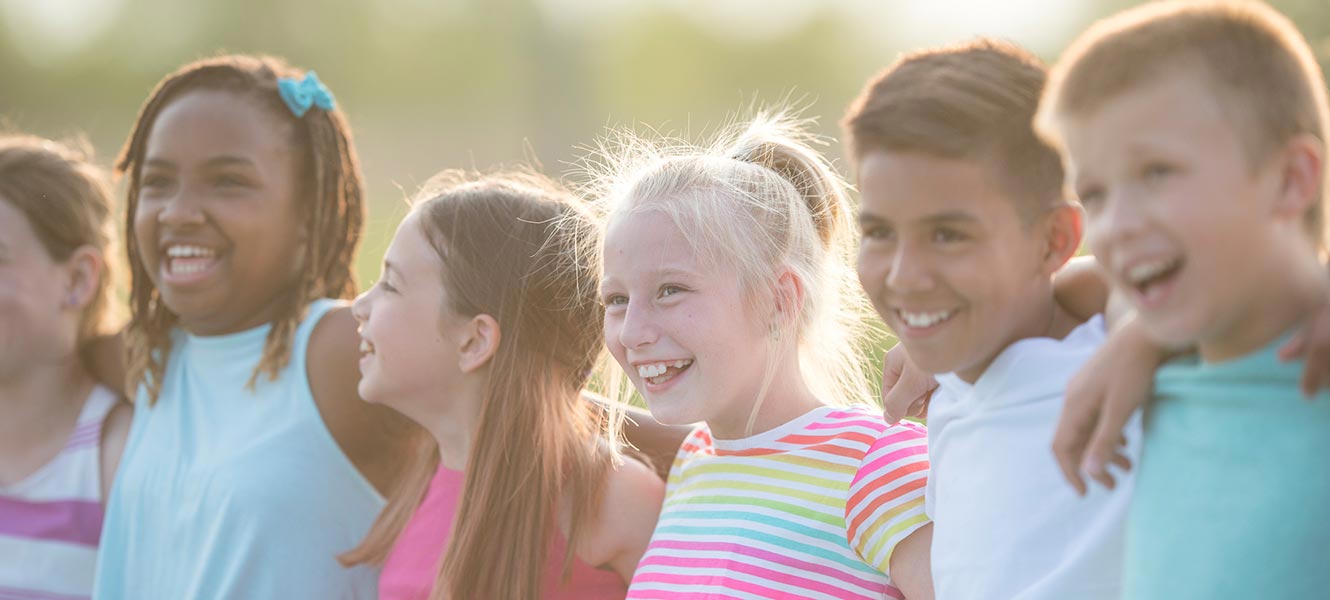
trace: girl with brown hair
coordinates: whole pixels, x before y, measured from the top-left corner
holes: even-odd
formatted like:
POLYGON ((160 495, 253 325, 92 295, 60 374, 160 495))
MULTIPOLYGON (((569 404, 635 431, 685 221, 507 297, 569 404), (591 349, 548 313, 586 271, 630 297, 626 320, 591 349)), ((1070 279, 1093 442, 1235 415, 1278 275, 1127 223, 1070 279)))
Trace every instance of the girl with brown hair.
POLYGON ((361 326, 361 396, 402 412, 427 430, 412 473, 395 492, 363 544, 343 558, 346 563, 383 563, 379 598, 527 599, 542 598, 621 598, 654 528, 665 485, 647 465, 620 456, 617 443, 620 413, 611 406, 602 411, 581 396, 602 351, 602 307, 597 296, 598 270, 587 244, 595 241, 597 227, 576 198, 548 180, 532 174, 509 173, 479 177, 446 171, 428 184, 386 253, 383 279, 356 300, 353 311, 361 326))

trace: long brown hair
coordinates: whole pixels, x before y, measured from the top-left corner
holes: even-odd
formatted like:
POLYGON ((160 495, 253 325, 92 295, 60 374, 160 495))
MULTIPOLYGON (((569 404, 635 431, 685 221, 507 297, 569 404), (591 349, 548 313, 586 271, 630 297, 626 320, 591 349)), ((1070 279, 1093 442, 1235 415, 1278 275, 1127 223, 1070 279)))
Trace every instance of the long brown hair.
POLYGON ((35 136, 14 135, 0 137, 0 200, 7 201, 26 217, 48 255, 58 261, 66 261, 80 246, 92 246, 101 254, 105 265, 100 275, 95 293, 81 316, 77 340, 81 344, 92 336, 103 332, 111 305, 112 272, 110 248, 113 236, 110 226, 111 200, 104 172, 89 162, 87 152, 35 136))
MULTIPOLYGON (((575 197, 550 180, 531 173, 512 172, 481 177, 451 170, 431 179, 416 207, 426 234, 447 268, 443 274, 452 312, 466 316, 488 314, 498 321, 503 338, 492 360, 457 513, 431 598, 539 599, 547 555, 561 505, 572 509, 563 573, 567 579, 577 545, 599 507, 606 474, 616 459, 617 418, 607 418, 579 395, 602 354, 603 311, 597 292, 599 275, 593 255, 579 250, 598 235, 594 221, 575 197)), ((382 563, 418 505, 439 462, 436 444, 423 441, 411 470, 361 545, 341 558, 345 564, 382 563)))
POLYGON ((353 269, 365 210, 359 163, 352 144, 350 127, 340 109, 310 111, 297 119, 279 98, 278 77, 299 77, 302 73, 278 58, 266 56, 228 55, 192 62, 161 80, 146 100, 116 166, 116 172, 129 175, 125 231, 131 275, 131 319, 127 332, 128 365, 131 396, 139 384, 147 384, 149 404, 157 400, 171 347, 170 331, 178 318, 164 303, 143 266, 133 228, 147 140, 158 114, 173 100, 192 90, 217 90, 230 92, 254 101, 277 117, 293 123, 293 146, 299 154, 298 203, 308 236, 300 279, 283 296, 279 310, 267 337, 263 354, 249 382, 252 386, 262 372, 275 379, 290 360, 291 340, 309 302, 320 297, 352 298, 357 290, 353 269))

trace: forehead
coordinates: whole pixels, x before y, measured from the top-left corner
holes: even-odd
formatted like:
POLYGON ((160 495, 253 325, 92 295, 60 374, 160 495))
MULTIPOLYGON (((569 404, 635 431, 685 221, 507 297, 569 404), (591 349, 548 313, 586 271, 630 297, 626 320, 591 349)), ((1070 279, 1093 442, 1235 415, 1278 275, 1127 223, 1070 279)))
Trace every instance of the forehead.
POLYGON ((186 92, 168 102, 157 115, 147 139, 146 160, 185 160, 189 158, 222 155, 232 155, 258 159, 275 159, 286 156, 290 151, 291 124, 278 118, 251 96, 228 91, 203 89, 186 92))
POLYGON ((631 211, 609 220, 604 243, 605 259, 607 263, 613 262, 672 261, 692 258, 693 253, 687 239, 674 220, 659 210, 646 209, 631 211))
POLYGON ((412 211, 399 225, 384 258, 393 263, 394 267, 405 275, 415 274, 432 273, 440 266, 441 260, 436 249, 425 232, 423 221, 419 211, 412 211))
POLYGON ((0 253, 11 253, 20 248, 28 247, 39 243, 35 231, 25 214, 3 196, 0 196, 0 253))
POLYGON ((859 166, 859 181, 862 215, 901 223, 932 217, 942 213, 960 213, 980 215, 1005 214, 1017 215, 1016 203, 1010 199, 995 165, 981 159, 939 157, 917 152, 874 151, 865 155, 859 166))
POLYGON ((1097 107, 1084 114, 1060 119, 1059 124, 1072 162, 1083 170, 1093 166, 1097 160, 1136 154, 1146 147, 1161 146, 1185 149, 1192 153, 1203 154, 1231 148, 1239 143, 1233 121, 1218 97, 1219 91, 1200 73, 1172 70, 1166 74, 1152 78, 1099 102, 1097 107))

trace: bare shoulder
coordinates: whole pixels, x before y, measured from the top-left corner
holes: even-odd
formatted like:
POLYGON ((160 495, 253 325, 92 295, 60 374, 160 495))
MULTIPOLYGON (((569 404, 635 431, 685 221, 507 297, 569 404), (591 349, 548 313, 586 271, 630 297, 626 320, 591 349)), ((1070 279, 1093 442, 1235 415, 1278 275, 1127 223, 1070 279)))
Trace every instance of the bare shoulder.
POLYGON ((665 484, 653 469, 641 462, 630 457, 624 459, 622 463, 608 472, 600 508, 595 524, 585 541, 584 551, 580 553, 583 560, 592 565, 612 568, 628 581, 646 549, 658 519, 665 492, 665 484))
POLYGON ((310 387, 324 423, 342 450, 362 474, 382 493, 387 493, 400 475, 400 466, 406 462, 411 431, 416 427, 408 420, 389 408, 364 402, 359 396, 359 337, 356 322, 348 306, 340 306, 329 311, 314 328, 309 343, 306 368, 310 387))
POLYGON ((117 402, 109 411, 102 424, 100 461, 102 498, 109 498, 109 494, 123 454, 132 421, 133 407, 117 396, 117 402))

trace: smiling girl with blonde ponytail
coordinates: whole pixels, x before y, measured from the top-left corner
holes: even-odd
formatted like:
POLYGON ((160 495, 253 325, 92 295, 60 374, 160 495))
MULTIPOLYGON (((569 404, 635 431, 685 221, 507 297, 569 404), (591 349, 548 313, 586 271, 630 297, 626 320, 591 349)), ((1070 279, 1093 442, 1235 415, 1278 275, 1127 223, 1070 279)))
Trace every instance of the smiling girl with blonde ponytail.
POLYGON ((660 521, 631 585, 629 598, 675 597, 684 593, 772 597, 787 595, 828 598, 932 597, 927 558, 931 528, 923 512, 923 490, 927 475, 925 435, 921 427, 886 424, 870 402, 866 376, 861 372, 866 306, 851 269, 850 209, 844 184, 791 117, 764 113, 746 125, 726 131, 709 147, 649 142, 623 132, 604 145, 594 194, 604 214, 602 301, 606 304, 605 335, 609 349, 658 420, 669 425, 703 422, 684 443, 673 465, 660 521), (864 461, 873 445, 893 447, 880 461, 864 461), (851 496, 850 484, 863 478, 873 482, 851 496))

